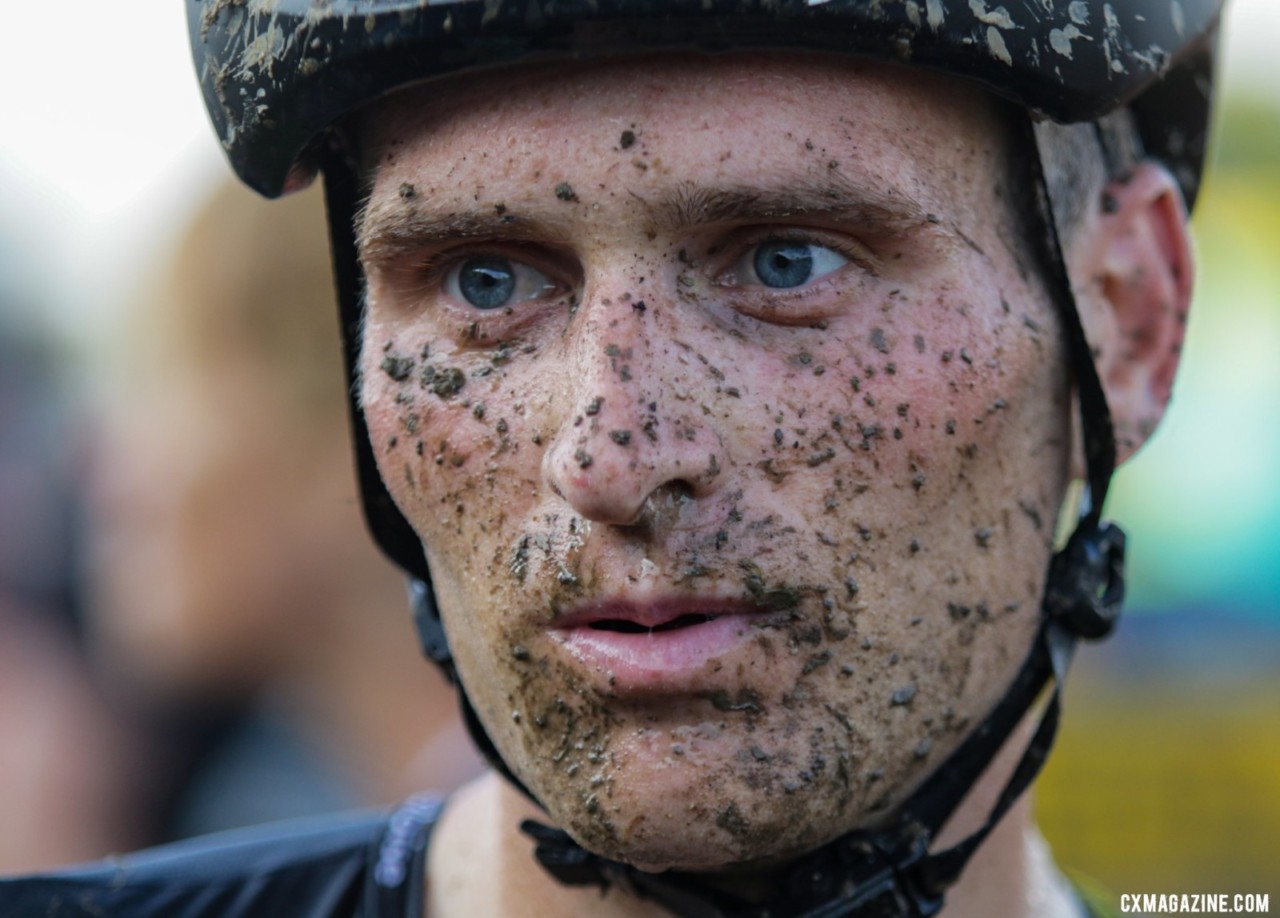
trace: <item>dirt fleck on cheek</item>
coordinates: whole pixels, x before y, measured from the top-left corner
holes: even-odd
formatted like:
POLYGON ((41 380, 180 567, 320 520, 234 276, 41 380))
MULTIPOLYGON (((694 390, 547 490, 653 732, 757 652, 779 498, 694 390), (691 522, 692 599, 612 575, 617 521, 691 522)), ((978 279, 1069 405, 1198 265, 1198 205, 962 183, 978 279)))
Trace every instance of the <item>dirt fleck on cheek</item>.
POLYGON ((421 385, 442 399, 452 398, 462 390, 466 381, 465 375, 461 369, 454 367, 439 367, 433 364, 424 365, 420 379, 421 385))

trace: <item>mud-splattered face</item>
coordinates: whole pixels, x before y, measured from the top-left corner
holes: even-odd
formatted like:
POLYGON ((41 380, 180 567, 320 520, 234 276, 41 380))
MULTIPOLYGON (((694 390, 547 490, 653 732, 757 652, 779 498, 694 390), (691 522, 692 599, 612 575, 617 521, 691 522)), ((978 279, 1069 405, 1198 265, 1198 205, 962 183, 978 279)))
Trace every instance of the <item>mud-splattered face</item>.
POLYGON ((469 695, 501 753, 560 823, 590 849, 649 868, 704 869, 798 852, 885 813, 981 719, 1020 665, 1029 642, 1066 467, 1068 415, 1056 324, 1039 285, 1028 280, 1009 237, 1006 130, 979 96, 932 78, 817 58, 724 56, 713 59, 650 58, 588 68, 527 71, 403 94, 370 117, 372 197, 359 231, 370 288, 362 393, 381 471, 397 503, 424 539, 453 650, 469 695))

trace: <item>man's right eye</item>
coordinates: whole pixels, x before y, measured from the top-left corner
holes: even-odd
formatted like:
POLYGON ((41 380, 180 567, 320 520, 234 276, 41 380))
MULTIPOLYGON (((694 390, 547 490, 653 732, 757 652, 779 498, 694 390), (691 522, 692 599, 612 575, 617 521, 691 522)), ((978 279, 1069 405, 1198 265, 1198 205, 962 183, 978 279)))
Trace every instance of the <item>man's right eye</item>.
POLYGON ((525 263, 499 255, 477 255, 462 260, 449 269, 444 278, 444 291, 451 299, 479 310, 494 310, 550 295, 558 286, 542 272, 525 263))

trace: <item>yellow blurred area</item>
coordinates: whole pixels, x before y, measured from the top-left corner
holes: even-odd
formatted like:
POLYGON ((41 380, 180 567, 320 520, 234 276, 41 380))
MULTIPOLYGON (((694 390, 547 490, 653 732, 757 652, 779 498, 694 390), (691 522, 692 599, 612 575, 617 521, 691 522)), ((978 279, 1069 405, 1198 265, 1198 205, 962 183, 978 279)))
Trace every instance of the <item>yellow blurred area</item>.
POLYGON ((1058 744, 1037 787, 1037 810, 1042 828, 1060 865, 1094 879, 1118 895, 1127 892, 1266 892, 1280 896, 1280 694, 1276 680, 1199 692, 1186 685, 1139 686, 1121 681, 1104 680, 1073 687, 1058 744))
POLYGON ((1112 893, 1268 893, 1280 899, 1280 665, 1280 455, 1280 213, 1280 108, 1270 99, 1241 94, 1224 99, 1217 149, 1193 220, 1200 266, 1184 361, 1166 423, 1150 445, 1119 473, 1108 509, 1130 532, 1130 594, 1134 608, 1106 647, 1084 648, 1068 686, 1061 736, 1037 786, 1038 819, 1060 865, 1095 880, 1112 893))

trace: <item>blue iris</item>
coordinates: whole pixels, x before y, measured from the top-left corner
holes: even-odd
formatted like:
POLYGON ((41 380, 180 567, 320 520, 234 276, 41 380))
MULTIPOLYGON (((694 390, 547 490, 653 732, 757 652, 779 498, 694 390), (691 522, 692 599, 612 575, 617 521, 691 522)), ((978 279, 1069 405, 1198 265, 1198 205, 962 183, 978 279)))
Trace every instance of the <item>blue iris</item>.
POLYGON ((754 256, 753 265, 756 275, 764 285, 774 288, 794 288, 806 283, 813 275, 814 261, 811 244, 791 241, 769 241, 758 245, 754 256))
POLYGON ((467 302, 478 309, 489 310, 500 308, 507 305, 515 292, 517 284, 516 270, 508 259, 492 256, 479 256, 468 259, 461 265, 457 276, 458 290, 467 302))

